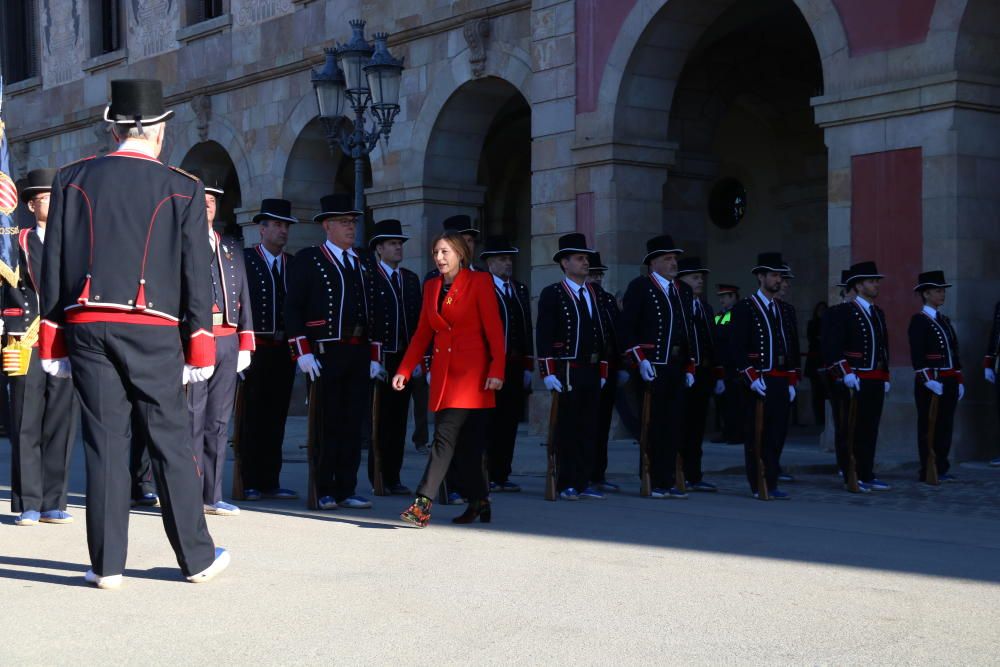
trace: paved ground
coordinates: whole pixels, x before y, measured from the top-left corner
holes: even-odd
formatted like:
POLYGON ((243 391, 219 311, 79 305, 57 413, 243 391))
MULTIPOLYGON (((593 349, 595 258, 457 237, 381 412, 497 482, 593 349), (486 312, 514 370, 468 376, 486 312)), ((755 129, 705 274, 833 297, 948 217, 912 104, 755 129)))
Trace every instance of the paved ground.
MULTIPOLYGON (((382 497, 371 511, 309 513, 300 502, 247 503, 238 518, 208 517, 215 540, 233 551, 233 565, 220 579, 201 587, 182 583, 155 511, 134 511, 126 586, 115 593, 86 588, 80 576, 87 566, 80 456, 76 456, 72 481, 74 525, 18 528, 6 514, 0 526, 0 598, 7 613, 0 639, 0 664, 177 664, 183 662, 234 664, 563 664, 584 665, 676 663, 865 664, 996 664, 1000 609, 1000 471, 971 465, 958 468, 962 482, 932 490, 917 484, 905 463, 883 462, 883 478, 897 486, 891 493, 856 497, 840 491, 828 455, 805 441, 786 449, 786 465, 798 473, 791 502, 760 503, 747 498, 739 447, 708 445, 705 462, 721 492, 676 502, 639 499, 630 473, 637 456, 632 442, 614 442, 610 470, 627 492, 602 502, 552 503, 541 500, 544 449, 527 437, 519 445, 515 469, 524 492, 495 498, 494 524, 454 528, 448 521, 460 508, 437 508, 430 529, 406 529, 396 518, 408 499, 382 497)), ((299 451, 300 422, 288 432, 284 481, 303 489, 306 467, 299 451)), ((409 450, 404 480, 416 483, 425 459, 409 450)), ((0 440, 0 460, 9 460, 9 444, 0 440)), ((4 465, 0 488, 9 488, 9 473, 4 465)))

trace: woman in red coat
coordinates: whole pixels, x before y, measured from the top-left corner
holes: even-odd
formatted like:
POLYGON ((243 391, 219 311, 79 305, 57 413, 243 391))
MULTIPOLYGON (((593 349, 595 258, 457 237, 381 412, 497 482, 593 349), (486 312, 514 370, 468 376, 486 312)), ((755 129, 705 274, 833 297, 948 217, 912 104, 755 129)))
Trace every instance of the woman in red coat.
POLYGON ((433 258, 441 275, 425 282, 422 308, 417 330, 393 379, 393 388, 401 391, 432 343, 429 406, 435 413, 435 433, 428 463, 413 504, 400 515, 402 519, 423 528, 429 523, 432 496, 445 476, 453 456, 469 501, 465 513, 454 519, 454 523, 488 522, 491 517, 487 482, 482 464, 488 413, 495 405, 495 392, 504 384, 505 344, 491 274, 468 270, 469 250, 461 234, 446 231, 433 241, 433 258))

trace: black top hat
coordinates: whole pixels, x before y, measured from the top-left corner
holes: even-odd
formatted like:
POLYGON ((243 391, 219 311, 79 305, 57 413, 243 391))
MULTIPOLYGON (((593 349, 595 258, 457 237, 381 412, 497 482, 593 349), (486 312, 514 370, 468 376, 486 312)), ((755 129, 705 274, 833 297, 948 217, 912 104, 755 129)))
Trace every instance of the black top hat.
POLYGON ((553 257, 553 261, 557 263, 565 256, 575 254, 584 253, 592 256, 595 251, 587 247, 585 235, 581 233, 572 233, 561 236, 558 241, 559 248, 553 257))
POLYGON ((660 235, 648 240, 646 244, 647 249, 647 253, 643 260, 644 264, 649 264, 652 259, 660 255, 670 253, 679 254, 683 254, 683 250, 676 247, 671 236, 667 235, 660 235))
POLYGON ((840 281, 835 286, 844 288, 848 288, 847 281, 850 274, 850 270, 846 269, 841 271, 840 277, 840 281))
POLYGON ((158 123, 173 116, 173 110, 164 110, 162 81, 154 79, 120 79, 111 81, 111 102, 104 110, 104 120, 117 125, 127 126, 158 123))
POLYGON ((224 195, 224 190, 216 179, 209 180, 198 170, 191 170, 191 174, 199 178, 202 182, 206 193, 211 194, 217 197, 220 197, 224 195))
POLYGON ((402 229, 401 222, 396 219, 386 219, 375 223, 372 227, 371 231, 372 235, 368 244, 369 249, 371 249, 380 242, 394 239, 398 239, 404 242, 410 238, 402 233, 402 229))
POLYGON ((944 271, 936 270, 920 273, 918 277, 918 283, 914 289, 917 292, 931 288, 947 288, 953 286, 945 281, 944 271))
POLYGON ((795 275, 792 273, 789 265, 785 265, 785 269, 782 273, 783 278, 788 279, 794 279, 795 275))
POLYGON ((679 277, 683 275, 697 273, 703 273, 708 274, 710 270, 702 266, 700 258, 696 257, 686 257, 679 260, 677 276, 679 277))
POLYGON ((788 270, 788 266, 783 260, 780 252, 766 252, 758 254, 757 262, 756 266, 752 269, 752 273, 769 272, 775 272, 785 274, 788 270))
POLYGON ((262 200, 260 212, 252 217, 252 223, 258 223, 267 220, 276 220, 291 223, 299 222, 297 218, 291 216, 291 210, 292 206, 290 201, 283 199, 272 198, 262 200))
POLYGON ((717 284, 717 295, 720 296, 726 294, 739 294, 739 287, 735 285, 727 284, 717 284))
POLYGON ((362 215, 363 212, 354 207, 354 195, 346 193, 337 193, 324 196, 321 199, 320 206, 321 212, 313 217, 313 222, 321 222, 327 218, 337 216, 362 215))
POLYGON ((856 281, 874 278, 883 278, 884 276, 879 273, 875 262, 871 261, 866 261, 853 264, 847 272, 847 275, 844 281, 846 287, 850 287, 856 281))
POLYGON ((512 255, 519 254, 519 249, 511 244, 505 236, 491 236, 486 237, 485 246, 480 255, 480 259, 490 256, 501 255, 512 255))
POLYGON ((608 266, 604 265, 601 259, 600 252, 594 252, 591 258, 590 263, 589 271, 592 273, 599 272, 604 272, 608 270, 608 266))
POLYGON ((45 168, 30 170, 25 179, 26 184, 20 191, 21 201, 25 203, 37 194, 51 191, 57 169, 45 168))
POLYGON ((474 228, 471 217, 467 215, 460 214, 449 217, 443 221, 443 229, 446 231, 453 231, 462 234, 469 234, 479 239, 480 232, 474 228))

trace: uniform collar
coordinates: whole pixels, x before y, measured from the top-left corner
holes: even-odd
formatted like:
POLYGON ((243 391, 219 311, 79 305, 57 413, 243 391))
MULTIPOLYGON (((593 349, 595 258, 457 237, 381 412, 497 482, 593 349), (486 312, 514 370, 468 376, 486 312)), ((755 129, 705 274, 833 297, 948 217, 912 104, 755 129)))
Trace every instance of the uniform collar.
POLYGON ((871 304, 865 299, 859 295, 855 297, 855 302, 859 304, 864 310, 866 314, 870 314, 871 310, 871 304))
MULTIPOLYGON (((324 243, 324 244, 332 255, 339 260, 342 260, 344 250, 331 243, 328 239, 324 243)), ((356 260, 359 260, 359 256, 355 252, 354 248, 347 248, 347 254, 356 260)))
POLYGON ((567 277, 564 277, 564 282, 574 296, 579 295, 580 288, 584 288, 586 294, 587 292, 586 287, 586 283, 579 285, 567 277))
POLYGON ((761 289, 758 289, 756 293, 757 297, 763 302, 766 307, 770 307, 770 305, 774 300, 765 295, 761 289))
POLYGON ((42 227, 36 225, 34 230, 40 241, 44 244, 45 229, 42 227))
POLYGON ((927 316, 936 321, 937 317, 938 311, 932 307, 927 305, 924 305, 922 310, 927 316))
POLYGON ((496 287, 500 290, 503 291, 508 282, 502 279, 494 274, 491 274, 496 287))
POLYGON ((394 269, 382 260, 380 259, 379 263, 388 277, 391 279, 394 273, 398 272, 398 269, 394 269))
POLYGON ((149 147, 148 142, 135 139, 127 139, 119 145, 117 150, 127 152, 138 153, 153 159, 157 159, 149 147))
POLYGON ((275 261, 279 258, 270 253, 262 243, 259 246, 261 252, 269 268, 273 266, 275 261))

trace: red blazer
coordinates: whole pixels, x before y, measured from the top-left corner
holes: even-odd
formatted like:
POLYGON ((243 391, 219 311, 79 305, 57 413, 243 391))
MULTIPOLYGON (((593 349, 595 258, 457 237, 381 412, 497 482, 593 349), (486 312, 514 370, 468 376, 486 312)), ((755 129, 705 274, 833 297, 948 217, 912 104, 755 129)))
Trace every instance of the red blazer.
POLYGON ((505 343, 491 274, 462 269, 456 277, 438 312, 437 306, 443 278, 437 277, 427 281, 424 287, 422 308, 417 328, 397 372, 409 378, 433 339, 429 407, 433 411, 449 408, 491 408, 495 406, 495 392, 483 389, 488 377, 504 379, 505 343))

